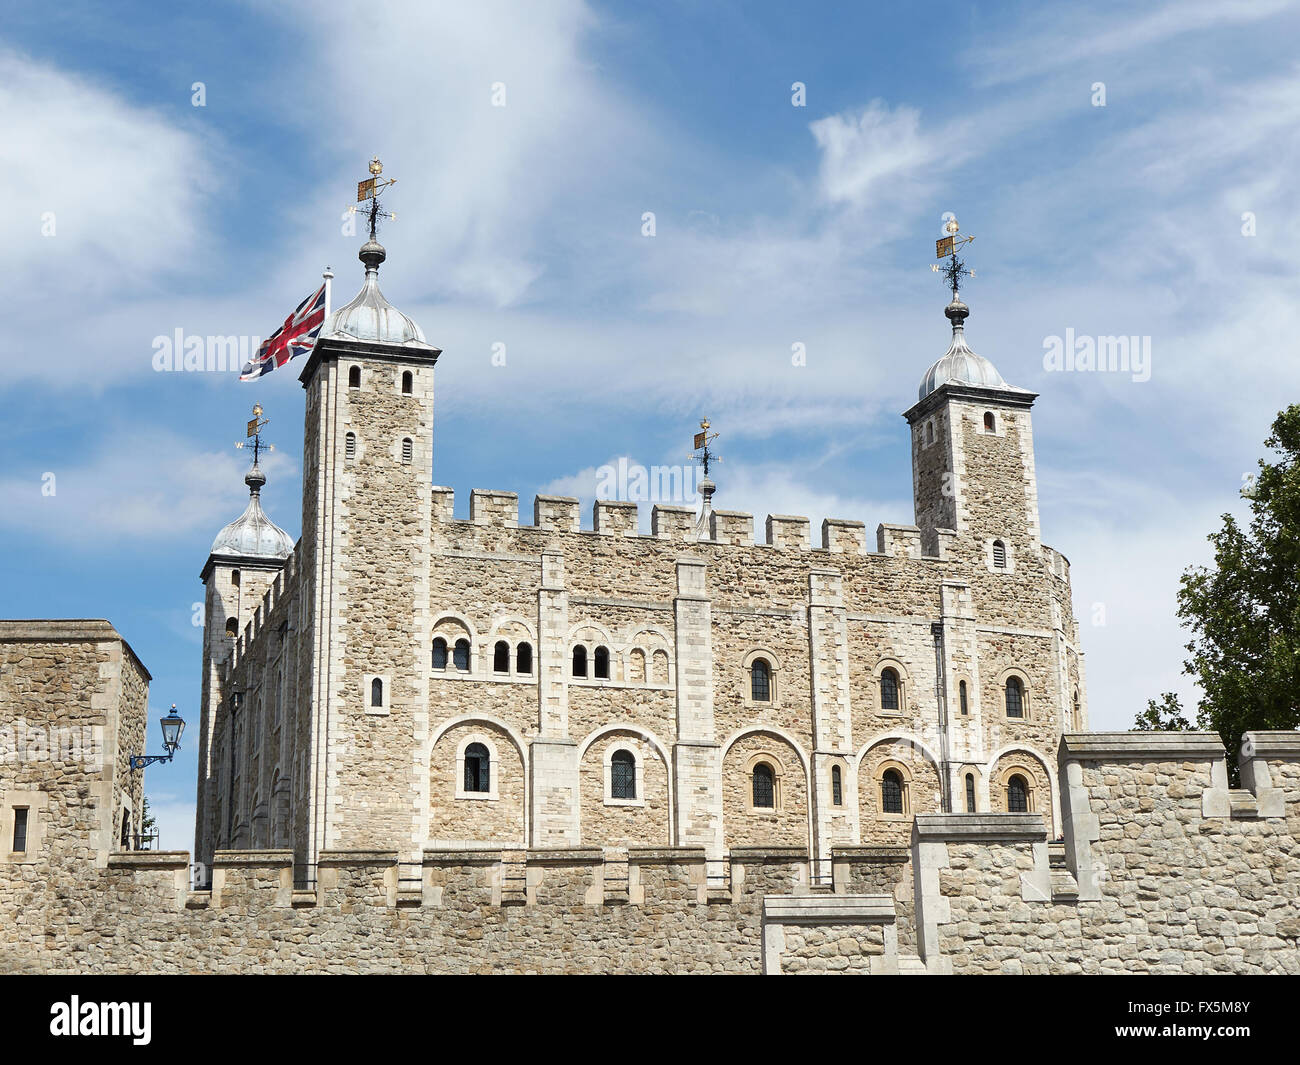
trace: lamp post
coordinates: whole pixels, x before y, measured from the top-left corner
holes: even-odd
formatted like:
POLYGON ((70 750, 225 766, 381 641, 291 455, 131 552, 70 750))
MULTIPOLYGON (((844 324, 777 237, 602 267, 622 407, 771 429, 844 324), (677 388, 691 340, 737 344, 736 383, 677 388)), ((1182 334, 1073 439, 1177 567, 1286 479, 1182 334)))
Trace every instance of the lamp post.
POLYGON ((167 753, 160 755, 131 755, 129 761, 131 770, 141 770, 151 764, 158 762, 171 762, 178 747, 186 724, 177 712, 176 704, 171 704, 170 713, 161 718, 160 725, 163 733, 164 745, 167 753))

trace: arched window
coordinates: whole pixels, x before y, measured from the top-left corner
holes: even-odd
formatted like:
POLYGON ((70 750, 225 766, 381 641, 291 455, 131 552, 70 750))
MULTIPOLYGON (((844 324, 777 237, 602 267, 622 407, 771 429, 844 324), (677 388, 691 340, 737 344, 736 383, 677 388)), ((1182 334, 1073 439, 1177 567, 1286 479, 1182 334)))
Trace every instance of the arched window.
POLYGON ((985 430, 989 432, 995 432, 995 415, 991 412, 985 412, 983 420, 985 430))
POLYGON ((517 646, 516 657, 516 672, 523 674, 531 674, 532 670, 532 658, 533 654, 531 644, 527 642, 522 642, 517 646))
POLYGON ((409 438, 404 438, 402 442, 401 455, 401 462, 404 464, 410 464, 413 459, 413 441, 409 438))
POLYGON ((354 460, 356 455, 356 437, 354 433, 348 432, 345 438, 345 458, 348 462, 354 460))
POLYGON ((880 675, 880 701, 881 709, 887 711, 897 711, 899 707, 899 680, 897 672, 892 668, 886 668, 880 675))
POLYGON ((963 715, 969 715, 968 699, 967 684, 965 680, 959 681, 959 691, 960 713, 963 715))
POLYGON ((470 743, 465 750, 464 761, 464 792, 485 793, 490 792, 490 758, 488 750, 484 743, 470 743))
POLYGON ((1081 710, 1079 693, 1077 688, 1073 690, 1072 707, 1072 729, 1078 731, 1081 727, 1081 710))
POLYGON ((225 626, 225 635, 229 637, 236 637, 238 634, 238 623, 236 618, 232 617, 227 619, 225 626))
POLYGON ((636 767, 634 755, 628 750, 618 750, 611 755, 611 799, 636 799, 636 767))
POLYGON ((751 700, 757 702, 768 702, 771 698, 771 678, 770 665, 765 659, 756 658, 751 665, 751 700))
POLYGON ((652 654, 651 671, 648 677, 651 683, 664 684, 669 683, 669 661, 667 653, 662 650, 657 650, 652 654))
POLYGON ((495 672, 502 673, 509 672, 510 664, 510 649, 509 645, 505 640, 495 642, 493 666, 495 672))
POLYGON ((1022 682, 1017 676, 1010 676, 1006 682, 1005 693, 1006 713, 1007 717, 1024 718, 1024 691, 1022 682))
POLYGON ((836 806, 841 806, 843 801, 842 788, 842 777, 840 765, 833 765, 831 774, 832 794, 832 804, 836 806))
POLYGON ((231 582, 233 587, 240 587, 241 583, 241 574, 240 570, 236 569, 231 571, 231 582))
POLYGON ((353 366, 349 368, 348 388, 360 388, 361 380, 361 370, 359 366, 353 366))
POLYGON ((587 651, 584 645, 578 645, 573 648, 572 663, 572 672, 573 676, 586 678, 587 674, 587 651))
POLYGON ((432 646, 432 668, 439 670, 445 669, 447 664, 447 656, 448 649, 446 640, 440 636, 434 639, 432 646))
POLYGON ((595 649, 594 656, 594 677, 600 679, 609 679, 610 675, 609 649, 603 646, 599 646, 595 649))
POLYGON ((413 374, 409 371, 405 371, 402 376, 401 390, 403 394, 412 394, 413 388, 413 374))
POLYGON ((775 775, 772 766, 764 762, 760 762, 753 767, 752 774, 752 804, 755 808, 768 809, 775 809, 775 775))
POLYGON ((903 782, 901 776, 896 770, 888 769, 883 774, 881 780, 881 809, 884 814, 900 814, 904 813, 903 790, 903 782))
POLYGON ((629 674, 628 678, 629 683, 643 683, 646 679, 646 659, 645 654, 642 650, 633 648, 629 657, 629 674))
POLYGON ((1028 812, 1028 786, 1024 776, 1014 775, 1007 781, 1007 811, 1012 812, 1028 812))
POLYGON ((463 638, 456 641, 453 650, 453 662, 456 669, 463 671, 469 671, 470 667, 470 644, 468 640, 463 638))
POLYGON ((966 810, 971 813, 976 812, 976 804, 975 781, 973 774, 967 773, 965 779, 966 810))
POLYGON ((123 815, 121 831, 121 848, 125 850, 130 850, 130 815, 129 811, 123 810, 123 815))
POLYGON ((370 704, 373 707, 383 707, 383 681, 379 678, 374 678, 371 683, 370 704))
POLYGON ((994 540, 992 547, 992 553, 993 567, 998 568, 1005 569, 1007 564, 1006 546, 1002 540, 994 540))

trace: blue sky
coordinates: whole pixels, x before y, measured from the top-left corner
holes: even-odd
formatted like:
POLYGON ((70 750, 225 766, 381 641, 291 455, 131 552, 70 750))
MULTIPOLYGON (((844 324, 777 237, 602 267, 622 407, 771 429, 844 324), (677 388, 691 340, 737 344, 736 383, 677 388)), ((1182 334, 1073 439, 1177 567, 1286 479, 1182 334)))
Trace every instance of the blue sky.
MULTIPOLYGON (((596 468, 607 462, 680 463, 701 415, 720 432, 719 506, 770 513, 911 522, 911 483, 904 410, 948 339, 942 283, 927 268, 945 210, 972 233, 969 340, 1010 382, 1042 393, 1034 411, 1043 538, 1071 558, 1095 728, 1127 728, 1148 697, 1188 687, 1173 602, 1180 571, 1206 556, 1205 535, 1231 510, 1277 410, 1298 395, 1294 176, 1300 156, 1296 5, 1263 1, 1189 3, 1156 5, 516 4, 219 5, 71 4, 10 12, 0 35, 0 173, 4 176, 0 407, 0 616, 108 617, 152 669, 152 719, 174 701, 196 727, 201 633, 190 622, 211 537, 245 504, 238 440, 252 403, 264 404, 276 446, 263 501, 276 522, 298 535, 302 396, 295 369, 242 385, 231 374, 154 372, 153 338, 173 334, 266 336, 333 265, 338 304, 359 287, 358 237, 343 234, 341 214, 373 153, 394 177, 383 289, 440 346, 434 480, 455 487, 462 514, 473 486, 517 490, 527 517, 536 491, 592 495, 596 468), (1044 342, 1065 333, 1151 337, 1151 376, 1045 371, 1044 342), (806 85, 806 107, 791 106, 793 82, 806 85), (492 107, 492 84, 505 84, 506 107, 492 107), (807 366, 790 365, 794 343, 806 346, 807 366), (641 235, 645 211, 656 214, 655 237, 641 235)), ((189 847, 195 765, 191 742, 172 766, 150 769, 148 783, 170 847, 189 847)))

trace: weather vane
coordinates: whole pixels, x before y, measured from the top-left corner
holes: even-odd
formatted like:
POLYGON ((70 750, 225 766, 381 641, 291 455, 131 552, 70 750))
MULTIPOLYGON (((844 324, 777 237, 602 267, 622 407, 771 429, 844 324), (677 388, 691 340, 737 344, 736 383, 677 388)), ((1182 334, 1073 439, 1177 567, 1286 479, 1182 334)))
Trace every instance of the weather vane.
POLYGON ((357 191, 357 205, 369 201, 369 207, 363 209, 354 205, 349 208, 349 212, 355 214, 365 209, 369 222, 369 239, 375 242, 378 219, 395 220, 396 214, 380 210, 380 196, 385 189, 395 183, 396 179, 381 179, 383 165, 376 155, 369 163, 370 178, 358 182, 357 191))
POLYGON ((942 268, 938 263, 931 264, 932 272, 943 274, 953 294, 953 301, 957 300, 963 273, 974 279, 976 271, 966 268, 964 261, 957 254, 958 249, 974 240, 974 236, 958 237, 959 226, 955 216, 949 215, 944 225, 943 230, 946 236, 936 241, 936 259, 949 258, 949 263, 942 268))
POLYGON ((702 460, 704 476, 708 477, 710 464, 720 462, 721 458, 711 450, 710 445, 720 435, 716 433, 709 434, 710 423, 707 418, 700 422, 701 431, 696 433, 693 440, 693 451, 689 458, 702 460))
POLYGON ((242 449, 250 445, 254 451, 253 466, 257 466, 261 451, 274 451, 274 446, 261 440, 261 430, 269 423, 269 419, 262 419, 263 409, 260 404, 256 404, 252 409, 254 417, 247 422, 247 429, 246 440, 235 443, 236 449, 242 449))

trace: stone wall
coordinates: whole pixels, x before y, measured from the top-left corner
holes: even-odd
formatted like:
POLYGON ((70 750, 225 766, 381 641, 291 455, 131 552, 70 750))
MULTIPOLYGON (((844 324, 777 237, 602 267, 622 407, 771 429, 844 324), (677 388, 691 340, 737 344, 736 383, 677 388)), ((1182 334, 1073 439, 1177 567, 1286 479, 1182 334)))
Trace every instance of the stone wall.
POLYGON ((1057 772, 1065 783, 1064 843, 1049 842, 1041 814, 920 814, 908 847, 835 847, 832 884, 818 886, 806 847, 733 846, 726 862, 710 861, 703 847, 560 848, 547 850, 427 848, 414 870, 393 851, 325 851, 309 889, 295 888, 292 851, 222 851, 215 856, 210 890, 191 890, 185 853, 111 853, 100 863, 90 853, 58 879, 39 866, 18 887, 0 865, 0 898, 24 894, 0 946, 0 970, 8 972, 617 972, 918 973, 1300 972, 1300 737, 1295 733, 1250 733, 1240 761, 1245 790, 1228 789, 1225 754, 1212 734, 1068 734, 1059 746, 1057 772))

